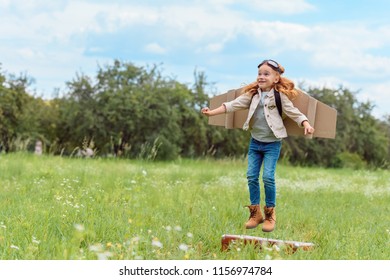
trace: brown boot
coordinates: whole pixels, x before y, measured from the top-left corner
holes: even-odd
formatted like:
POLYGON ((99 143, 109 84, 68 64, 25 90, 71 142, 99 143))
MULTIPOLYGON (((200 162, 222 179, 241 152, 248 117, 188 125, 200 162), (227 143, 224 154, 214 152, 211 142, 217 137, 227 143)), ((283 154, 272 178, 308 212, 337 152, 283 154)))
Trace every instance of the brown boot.
POLYGON ((260 205, 248 205, 250 206, 245 206, 249 208, 250 214, 249 220, 247 221, 245 225, 246 229, 252 229, 258 226, 258 224, 262 223, 264 220, 261 212, 260 205))
POLYGON ((276 212, 274 207, 269 207, 269 208, 265 206, 264 209, 265 218, 264 223, 262 229, 263 232, 270 232, 274 230, 276 222, 276 212))

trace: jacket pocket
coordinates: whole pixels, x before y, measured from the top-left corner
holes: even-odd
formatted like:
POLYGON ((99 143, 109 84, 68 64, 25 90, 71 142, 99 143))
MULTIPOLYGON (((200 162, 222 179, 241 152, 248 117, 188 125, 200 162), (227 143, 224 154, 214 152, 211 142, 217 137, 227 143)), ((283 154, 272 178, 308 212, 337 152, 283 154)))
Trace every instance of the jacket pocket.
POLYGON ((269 105, 268 108, 270 110, 272 110, 276 108, 276 106, 274 105, 269 105))

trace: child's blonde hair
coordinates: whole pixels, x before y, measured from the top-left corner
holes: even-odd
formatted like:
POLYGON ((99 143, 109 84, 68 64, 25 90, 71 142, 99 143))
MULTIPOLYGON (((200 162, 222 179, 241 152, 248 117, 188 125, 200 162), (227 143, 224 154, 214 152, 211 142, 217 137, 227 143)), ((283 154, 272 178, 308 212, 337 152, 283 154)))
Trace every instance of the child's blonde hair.
MULTIPOLYGON (((274 66, 270 64, 267 63, 267 59, 257 66, 260 67, 262 64, 266 63, 277 73, 279 74, 279 80, 274 86, 275 90, 284 94, 291 100, 292 100, 299 95, 299 91, 295 88, 295 86, 293 82, 287 78, 281 76, 285 71, 284 67, 277 63, 278 67, 277 71, 274 66)), ((244 92, 248 94, 253 95, 257 93, 259 87, 257 81, 256 81, 249 84, 243 88, 244 92)))

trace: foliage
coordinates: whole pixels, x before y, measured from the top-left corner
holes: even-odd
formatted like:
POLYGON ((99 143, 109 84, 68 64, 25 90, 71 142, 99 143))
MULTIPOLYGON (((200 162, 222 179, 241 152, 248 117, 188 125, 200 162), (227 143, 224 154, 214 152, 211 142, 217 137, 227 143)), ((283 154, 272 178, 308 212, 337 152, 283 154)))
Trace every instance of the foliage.
MULTIPOLYGON (((173 160, 181 157, 194 158, 207 156, 219 158, 226 157, 241 157, 246 155, 250 134, 239 129, 229 130, 219 127, 209 126, 207 118, 200 114, 200 109, 208 104, 212 85, 207 80, 205 73, 194 70, 194 84, 190 86, 179 82, 171 77, 165 77, 158 66, 146 67, 138 67, 131 63, 116 60, 111 64, 99 67, 94 78, 78 72, 72 81, 67 82, 67 88, 61 95, 49 100, 30 95, 27 90, 32 81, 24 73, 18 77, 0 74, 0 148, 6 152, 27 149, 32 151, 36 140, 43 141, 45 153, 64 155, 72 155, 83 148, 92 146, 96 155, 103 157, 109 156, 158 160, 173 160)), ((281 157, 282 161, 298 165, 341 167, 345 164, 345 155, 355 155, 363 161, 362 166, 385 168, 390 167, 390 118, 379 120, 372 116, 373 105, 369 102, 358 102, 356 94, 345 88, 336 89, 324 88, 310 88, 305 90, 313 97, 337 109, 338 115, 336 140, 318 139, 308 140, 303 138, 291 137, 284 141, 281 157)))
POLYGON ((355 153, 344 152, 339 154, 338 153, 335 164, 338 168, 339 167, 354 169, 361 169, 366 167, 366 163, 359 155, 355 153))

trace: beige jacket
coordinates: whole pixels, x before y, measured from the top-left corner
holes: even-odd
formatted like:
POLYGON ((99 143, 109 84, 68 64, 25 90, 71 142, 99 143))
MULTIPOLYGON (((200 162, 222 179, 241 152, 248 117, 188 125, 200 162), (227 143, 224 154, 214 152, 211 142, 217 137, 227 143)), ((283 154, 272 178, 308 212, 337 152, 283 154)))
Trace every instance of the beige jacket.
MULTIPOLYGON (((288 136, 286 129, 283 123, 283 120, 280 116, 276 105, 273 88, 264 98, 264 110, 268 126, 270 127, 274 134, 278 138, 284 138, 288 136)), ((253 97, 249 94, 244 93, 235 99, 229 102, 223 103, 225 105, 227 113, 236 111, 241 110, 249 109, 248 116, 243 126, 243 130, 249 130, 252 126, 252 118, 257 107, 260 101, 260 94, 256 93, 253 97)), ((298 126, 303 127, 302 125, 303 121, 308 120, 306 116, 299 111, 293 104, 285 94, 280 93, 283 114, 283 118, 286 116, 290 118, 297 123, 298 126)))

